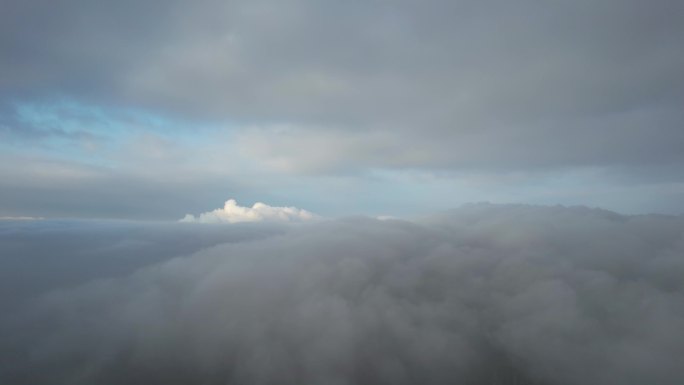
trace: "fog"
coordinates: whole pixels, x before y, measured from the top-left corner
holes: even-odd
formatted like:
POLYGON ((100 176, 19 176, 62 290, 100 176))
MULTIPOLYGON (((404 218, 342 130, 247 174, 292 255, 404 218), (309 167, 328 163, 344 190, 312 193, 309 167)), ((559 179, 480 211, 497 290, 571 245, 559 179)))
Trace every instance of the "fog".
POLYGON ((671 216, 627 216, 588 207, 555 207, 477 204, 410 221, 359 217, 275 226, 263 223, 211 225, 193 224, 97 224, 41 222, 0 222, 3 279, 3 293, 22 293, 17 300, 2 299, 10 310, 2 316, 0 382, 4 384, 540 384, 556 385, 617 384, 684 384, 684 218, 671 216), (55 271, 76 271, 71 277, 55 279, 55 271))

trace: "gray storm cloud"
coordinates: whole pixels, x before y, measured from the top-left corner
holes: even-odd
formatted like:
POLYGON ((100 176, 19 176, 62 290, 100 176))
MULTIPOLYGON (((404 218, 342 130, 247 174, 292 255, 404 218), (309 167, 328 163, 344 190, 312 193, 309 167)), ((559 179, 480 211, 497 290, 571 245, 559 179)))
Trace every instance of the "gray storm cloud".
MULTIPOLYGON (((8 3, 0 17, 0 51, 0 110, 7 100, 48 98, 55 94, 106 104, 133 106, 198 120, 217 119, 267 126, 274 123, 296 127, 281 139, 259 144, 260 134, 246 132, 249 153, 271 154, 264 163, 281 163, 294 172, 310 172, 310 158, 321 161, 317 168, 328 172, 369 167, 417 167, 484 170, 580 167, 622 167, 682 164, 682 117, 684 52, 679 48, 684 35, 681 0, 621 0, 548 2, 470 1, 314 2, 286 0, 180 2, 152 0, 99 3, 77 0, 59 2, 35 0, 8 3), (324 143, 326 151, 300 149, 324 143)), ((9 131, 30 132, 30 128, 8 120, 9 131)))
POLYGON ((81 0, 0 1, 0 216, 174 219, 206 209, 205 202, 219 202, 227 196, 296 202, 324 215, 337 215, 370 207, 397 215, 412 214, 381 206, 389 199, 356 199, 368 185, 369 191, 392 191, 403 208, 419 200, 403 182, 416 172, 434 180, 426 185, 434 198, 441 182, 467 185, 465 194, 449 194, 449 206, 477 199, 501 202, 558 203, 596 205, 631 213, 682 213, 684 197, 684 108, 683 0, 603 0, 541 1, 531 0, 316 1, 294 0, 122 0, 113 2, 81 0), (494 188, 479 188, 482 179, 507 181, 494 188), (324 213, 324 207, 351 207, 324 213))
MULTIPOLYGON (((475 204, 415 222, 351 218, 290 227, 273 235, 215 246, 193 254, 148 266, 128 275, 91 281, 80 286, 52 291, 3 321, 3 358, 0 381, 9 384, 369 384, 623 384, 683 384, 684 333, 684 284, 684 218, 661 216, 624 216, 599 209, 475 204)), ((206 227, 232 232, 233 226, 206 227)))

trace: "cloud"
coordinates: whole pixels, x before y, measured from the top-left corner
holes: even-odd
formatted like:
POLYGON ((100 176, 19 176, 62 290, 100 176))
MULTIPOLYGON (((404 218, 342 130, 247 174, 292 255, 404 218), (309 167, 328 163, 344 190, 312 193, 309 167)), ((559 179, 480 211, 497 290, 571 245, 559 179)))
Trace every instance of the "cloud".
MULTIPOLYGON (((684 154, 684 108, 684 50, 684 24, 679 21, 684 2, 668 0, 621 0, 553 2, 489 0, 427 1, 312 2, 298 0, 218 1, 189 2, 149 0, 108 2, 30 0, 7 3, 0 19, 0 152, 0 198, 2 215, 174 218, 201 210, 201 204, 228 196, 249 199, 257 194, 267 201, 311 202, 307 208, 328 216, 326 206, 354 212, 379 205, 364 198, 374 194, 374 173, 440 173, 453 182, 449 205, 460 204, 482 194, 486 200, 600 205, 627 212, 681 212, 684 154), (574 182, 589 192, 555 199, 538 198, 546 192, 532 189, 593 172, 601 173, 600 180, 618 193, 606 193, 590 177, 574 182), (24 164, 57 164, 75 162, 74 171, 96 171, 97 181, 74 180, 70 174, 54 173, 27 181, 26 175, 40 174, 24 164), (461 191, 460 181, 489 178, 503 180, 513 173, 530 179, 488 191, 461 191), (630 203, 616 205, 611 196, 618 195, 630 203), (325 203, 313 204, 311 196, 325 196, 325 203), (338 188, 346 177, 351 188, 338 188), (76 101, 60 105, 55 98, 76 101), (165 196, 151 204, 149 196, 165 196)), ((406 208, 411 205, 410 187, 384 184, 406 208)), ((434 196, 440 187, 433 183, 424 186, 434 196)), ((557 197, 570 190, 560 186, 552 194, 557 197)), ((388 206, 376 210, 396 214, 388 206)))
MULTIPOLYGON (((681 359, 684 340, 680 327, 684 319, 684 218, 665 216, 625 216, 600 209, 478 204, 412 222, 353 218, 306 224, 272 236, 215 246, 193 254, 152 265, 122 277, 93 281, 78 287, 53 291, 1 323, 4 340, 0 379, 4 383, 105 384, 130 383, 161 384, 207 383, 236 384, 467 384, 502 383, 560 385, 613 384, 629 385, 682 383, 681 359)), ((220 229, 231 234, 235 226, 220 229)), ((264 224, 251 224, 255 230, 264 224)))
MULTIPOLYGON (((318 168, 333 174, 348 167, 423 167, 485 170, 598 166, 631 168, 635 163, 651 165, 651 170, 673 162, 682 166, 682 118, 684 53, 679 48, 684 32, 678 17, 683 10, 681 2, 624 0, 556 2, 540 5, 534 1, 523 1, 515 6, 503 0, 481 2, 429 0, 417 6, 412 1, 313 3, 297 0, 162 2, 155 0, 94 4, 80 0, 69 0, 59 6, 43 1, 12 3, 0 18, 0 47, 6 59, 0 62, 0 100, 43 97, 59 93, 98 103, 146 108, 197 121, 214 120, 255 124, 287 124, 305 128, 286 141, 269 143, 277 159, 265 159, 296 171, 307 171, 302 158, 323 160, 318 168), (310 147, 300 152, 299 141, 324 144, 326 151, 310 147), (348 151, 356 142, 361 146, 350 155, 348 151)), ((679 173, 671 172, 671 177, 681 180, 679 173)))
POLYGON ((278 207, 270 206, 260 202, 255 203, 251 208, 238 205, 235 199, 230 199, 224 203, 224 207, 208 212, 202 213, 197 217, 188 213, 180 222, 199 223, 227 223, 250 222, 293 222, 308 221, 316 219, 316 215, 308 211, 294 207, 278 207))
POLYGON ((264 238, 283 233, 286 229, 276 223, 260 224, 256 229, 253 224, 236 224, 230 227, 230 231, 220 227, 187 225, 178 223, 87 220, 0 220, 0 300, 0 308, 8 315, 16 307, 37 296, 55 290, 77 286, 94 279, 127 275, 142 267, 162 262, 171 258, 190 254, 215 245, 264 238))

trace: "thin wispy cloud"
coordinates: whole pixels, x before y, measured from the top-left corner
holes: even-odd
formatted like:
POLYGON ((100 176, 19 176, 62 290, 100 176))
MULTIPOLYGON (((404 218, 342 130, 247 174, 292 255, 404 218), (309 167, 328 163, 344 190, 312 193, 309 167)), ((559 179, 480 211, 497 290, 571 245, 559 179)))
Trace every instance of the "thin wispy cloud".
POLYGON ((21 221, 38 220, 42 220, 46 218, 41 217, 21 216, 0 216, 0 220, 15 221, 21 221))

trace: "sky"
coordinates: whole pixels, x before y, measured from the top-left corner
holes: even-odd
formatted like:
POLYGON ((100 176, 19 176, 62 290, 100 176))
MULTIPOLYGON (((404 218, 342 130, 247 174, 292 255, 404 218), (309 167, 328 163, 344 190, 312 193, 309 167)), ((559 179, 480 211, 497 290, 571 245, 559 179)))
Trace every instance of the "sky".
POLYGON ((10 385, 230 384, 411 385, 601 385, 684 384, 684 48, 684 0, 585 0, 318 0, 0 0, 0 383, 10 385))
POLYGON ((248 208, 259 201, 274 207, 296 207, 327 217, 362 214, 406 217, 456 207, 469 202, 519 203, 597 206, 627 214, 652 213, 679 214, 684 213, 684 25, 684 3, 674 0, 530 1, 302 1, 298 0, 170 1, 1 0, 0 13, 0 217, 91 218, 174 220, 215 210, 231 198, 248 208))

